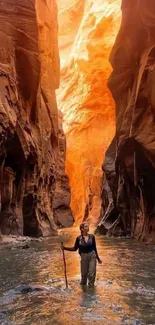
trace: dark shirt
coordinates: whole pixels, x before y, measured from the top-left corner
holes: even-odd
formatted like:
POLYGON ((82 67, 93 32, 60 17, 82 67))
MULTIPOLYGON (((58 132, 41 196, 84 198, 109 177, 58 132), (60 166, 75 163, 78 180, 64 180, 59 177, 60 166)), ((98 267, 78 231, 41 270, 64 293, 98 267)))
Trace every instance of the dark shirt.
POLYGON ((81 235, 77 237, 75 242, 74 247, 70 248, 68 247, 64 247, 65 250, 70 251, 75 251, 79 250, 79 253, 80 255, 84 253, 85 255, 85 253, 89 253, 93 251, 95 251, 97 259, 99 259, 98 253, 97 252, 95 236, 91 234, 89 234, 88 237, 88 241, 85 241, 84 237, 81 236, 81 235))

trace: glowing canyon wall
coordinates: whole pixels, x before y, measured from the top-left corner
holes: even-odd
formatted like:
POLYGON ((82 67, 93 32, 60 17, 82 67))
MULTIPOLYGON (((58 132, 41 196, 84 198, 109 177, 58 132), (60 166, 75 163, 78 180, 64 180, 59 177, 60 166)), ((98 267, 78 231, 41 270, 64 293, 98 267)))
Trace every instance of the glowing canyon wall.
POLYGON ((59 225, 65 221, 65 225, 71 225, 73 220, 69 206, 70 200, 70 191, 67 177, 64 172, 65 146, 65 140, 58 112, 55 93, 55 89, 59 86, 59 59, 57 39, 58 30, 57 25, 57 9, 55 0, 33 0, 29 1, 17 0, 3 0, 0 5, 0 229, 3 234, 21 234, 34 236, 49 235, 56 232, 55 220, 59 225), (62 219, 58 219, 58 210, 60 210, 62 219))
POLYGON ((109 61, 109 55, 117 34, 120 25, 121 13, 120 8, 121 0, 58 0, 59 16, 59 47, 62 66, 61 73, 61 84, 58 93, 58 101, 60 110, 63 112, 64 122, 64 128, 67 139, 67 153, 66 170, 69 177, 72 190, 72 198, 71 205, 76 221, 89 217, 93 221, 97 224, 100 214, 101 201, 100 196, 102 173, 101 167, 103 160, 105 151, 109 145, 115 133, 115 120, 114 103, 111 95, 107 87, 107 81, 111 71, 111 67, 109 61))
POLYGON ((107 151, 103 168, 106 175, 111 192, 111 204, 100 225, 99 228, 103 232, 111 223, 111 232, 115 234, 118 230, 144 241, 155 241, 155 96, 154 94, 155 88, 155 4, 154 0, 122 0, 122 10, 123 14, 121 26, 114 46, 111 54, 110 61, 112 65, 113 71, 109 80, 109 87, 116 103, 116 136, 107 151))

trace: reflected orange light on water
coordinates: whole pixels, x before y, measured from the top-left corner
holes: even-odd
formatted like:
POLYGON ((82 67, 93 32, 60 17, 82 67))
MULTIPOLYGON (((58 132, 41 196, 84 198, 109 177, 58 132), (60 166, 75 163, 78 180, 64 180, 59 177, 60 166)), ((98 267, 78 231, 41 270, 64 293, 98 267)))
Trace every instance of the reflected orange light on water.
POLYGON ((65 252, 69 287, 67 291, 65 288, 64 271, 62 253, 60 250, 60 242, 64 241, 65 246, 72 246, 80 230, 72 228, 60 231, 59 236, 45 239, 41 242, 31 243, 30 249, 22 250, 5 248, 0 250, 1 272, 0 283, 1 298, 0 302, 5 323, 20 325, 22 324, 29 325, 43 324, 48 325, 55 324, 60 325, 71 324, 88 325, 93 322, 97 325, 105 324, 110 325, 118 324, 129 325, 138 323, 141 324, 154 324, 154 299, 155 295, 154 284, 154 269, 155 263, 152 257, 152 247, 147 246, 143 243, 138 244, 132 240, 111 238, 96 236, 97 246, 99 254, 104 264, 97 266, 97 278, 95 290, 83 290, 79 284, 80 280, 80 258, 77 252, 65 252), (39 290, 26 294, 22 294, 15 291, 16 286, 22 286, 33 285, 39 290), (11 268, 7 267, 11 264, 11 268))
MULTIPOLYGON (((106 314, 107 324, 112 325, 112 321, 116 322, 119 321, 122 310, 125 310, 126 314, 132 313, 128 299, 122 294, 125 286, 129 291, 132 286, 132 281, 130 281, 130 275, 126 280, 126 266, 124 263, 124 259, 128 258, 128 274, 132 267, 132 263, 134 256, 134 252, 127 249, 126 245, 122 242, 115 247, 112 242, 108 242, 108 240, 101 237, 96 236, 96 239, 99 255, 103 261, 103 264, 97 266, 97 279, 96 283, 97 285, 94 290, 89 294, 93 297, 88 299, 88 290, 80 288, 80 257, 78 252, 65 252, 69 289, 59 294, 63 302, 65 295, 65 309, 61 306, 61 312, 59 309, 59 323, 65 324, 66 320, 68 324, 72 324, 73 316, 69 314, 71 309, 78 324, 80 324, 80 317, 84 317, 84 312, 85 314, 89 308, 90 310, 90 316, 92 320, 93 314, 94 314, 103 319, 101 315, 106 314), (95 299, 101 302, 95 304, 95 299), (119 312, 113 312, 116 307, 119 312), (123 246, 125 250, 123 254, 123 246), (77 310, 81 310, 80 314, 77 310), (109 318, 111 322, 107 322, 109 318), (84 310, 86 306, 86 311, 84 310)), ((55 286, 59 290, 63 288, 65 289, 65 284, 62 252, 58 252, 58 244, 51 254, 51 260, 47 258, 46 269, 44 265, 44 271, 50 276, 52 281, 50 284, 55 286)), ((79 233, 78 227, 62 230, 59 234, 61 242, 62 236, 64 235, 65 246, 72 247, 79 233)), ((50 310, 49 302, 47 300, 42 307, 42 313, 48 314, 50 310)), ((51 307, 57 306, 58 303, 55 297, 51 307)), ((57 290, 54 295, 57 296, 57 290)))

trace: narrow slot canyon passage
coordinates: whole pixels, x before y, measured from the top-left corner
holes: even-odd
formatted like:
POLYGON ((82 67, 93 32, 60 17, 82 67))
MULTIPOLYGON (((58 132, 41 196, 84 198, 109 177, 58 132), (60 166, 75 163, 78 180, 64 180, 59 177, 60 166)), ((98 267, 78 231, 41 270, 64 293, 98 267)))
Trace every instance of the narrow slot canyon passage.
POLYGON ((155 113, 155 0, 150 0, 3 0, 0 4, 0 325, 123 325, 155 325, 155 283, 154 279, 155 259, 155 113))
POLYGON ((66 136, 67 145, 66 160, 66 171, 69 177, 71 189, 71 206, 76 225, 83 220, 87 220, 96 227, 100 220, 101 200, 102 164, 104 160, 104 154, 113 138, 115 131, 115 119, 114 102, 106 84, 112 70, 109 61, 109 56, 120 26, 121 16, 121 1, 97 1, 92 0, 68 1, 58 0, 59 39, 58 37, 61 64, 60 87, 57 92, 57 98, 58 106, 63 114, 63 125, 66 136))

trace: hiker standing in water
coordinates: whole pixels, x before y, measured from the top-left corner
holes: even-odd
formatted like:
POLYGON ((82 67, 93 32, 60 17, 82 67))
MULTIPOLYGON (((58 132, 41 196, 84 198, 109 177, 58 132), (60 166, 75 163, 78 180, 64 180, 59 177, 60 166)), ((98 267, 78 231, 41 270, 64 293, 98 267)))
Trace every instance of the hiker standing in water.
POLYGON ((67 251, 75 251, 79 250, 79 253, 81 257, 81 285, 87 285, 87 280, 89 281, 88 284, 89 287, 94 287, 94 284, 96 276, 96 260, 101 264, 103 263, 102 262, 98 255, 96 244, 95 236, 93 234, 89 234, 89 228, 88 224, 84 222, 80 226, 81 235, 77 237, 73 248, 66 247, 62 244, 61 248, 67 251))

